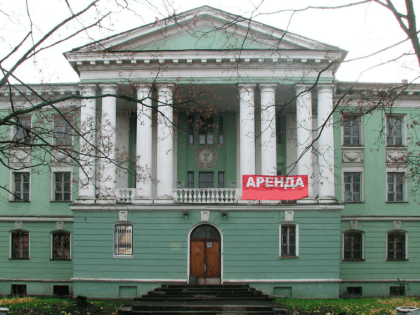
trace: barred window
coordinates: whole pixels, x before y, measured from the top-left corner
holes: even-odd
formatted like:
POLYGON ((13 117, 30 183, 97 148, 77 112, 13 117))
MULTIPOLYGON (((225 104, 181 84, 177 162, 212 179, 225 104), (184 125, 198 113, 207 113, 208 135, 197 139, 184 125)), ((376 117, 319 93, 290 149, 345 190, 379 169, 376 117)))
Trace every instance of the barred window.
POLYGON ((387 243, 387 259, 390 260, 405 260, 406 258, 406 233, 403 231, 396 231, 398 232, 392 231, 394 232, 388 232, 387 237, 388 238, 387 243))
POLYGON ((289 225, 281 225, 281 257, 293 257, 297 256, 297 243, 296 239, 297 233, 296 225, 291 225, 287 224, 289 225))
POLYGON ((55 172, 54 175, 54 200, 57 201, 71 201, 71 172, 55 172))
POLYGON ((26 202, 30 200, 30 173, 28 172, 15 172, 13 173, 14 179, 13 196, 13 200, 16 201, 26 201, 26 202))
POLYGON ((29 233, 30 232, 18 230, 20 231, 15 231, 11 233, 11 258, 14 259, 29 259, 29 233))
POLYGON ((61 116, 55 116, 54 119, 54 144, 57 146, 71 146, 72 144, 72 128, 68 121, 72 118, 67 118, 66 117, 67 121, 61 116))
POLYGON ((344 175, 344 201, 347 202, 360 202, 361 200, 361 185, 362 173, 360 172, 345 172, 344 175))
POLYGON ((343 118, 343 144, 346 145, 360 145, 362 144, 361 137, 362 133, 361 132, 361 120, 360 116, 355 117, 353 116, 346 116, 344 117, 343 118))
POLYGON ((387 146, 399 146, 403 145, 403 117, 387 116, 386 121, 386 129, 387 127, 386 134, 387 146))
POLYGON ((401 172, 388 172, 387 175, 387 201, 390 202, 404 202, 405 200, 405 173, 401 172))
POLYGON ((132 255, 133 253, 133 243, 132 239, 133 231, 132 225, 126 224, 117 224, 115 225, 114 236, 114 240, 115 244, 114 249, 114 254, 117 255, 132 255))
POLYGON ((363 260, 363 233, 361 232, 354 231, 344 232, 344 260, 363 260))
POLYGON ((52 235, 52 259, 55 260, 69 260, 71 259, 70 250, 70 232, 60 231, 58 232, 53 232, 52 235))

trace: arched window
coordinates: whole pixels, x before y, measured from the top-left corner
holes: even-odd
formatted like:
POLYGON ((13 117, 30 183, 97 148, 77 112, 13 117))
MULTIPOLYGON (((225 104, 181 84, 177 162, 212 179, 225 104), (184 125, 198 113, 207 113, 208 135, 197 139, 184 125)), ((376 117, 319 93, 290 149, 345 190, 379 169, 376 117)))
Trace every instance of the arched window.
POLYGON ((55 231, 51 233, 52 252, 51 257, 52 260, 71 260, 71 236, 70 232, 61 230, 59 231, 55 231))
POLYGON ((219 233, 217 229, 214 227, 210 225, 201 225, 194 230, 191 235, 191 239, 219 239, 221 238, 219 233))
POLYGON ((345 231, 343 237, 343 259, 351 261, 360 261, 364 260, 364 232, 355 230, 345 231))
POLYGON ((119 223, 115 224, 114 229, 114 255, 133 255, 133 226, 129 223, 125 222, 123 223, 119 223))
POLYGON ((29 233, 28 231, 20 230, 14 230, 16 231, 12 231, 10 236, 11 238, 11 259, 29 259, 29 233))

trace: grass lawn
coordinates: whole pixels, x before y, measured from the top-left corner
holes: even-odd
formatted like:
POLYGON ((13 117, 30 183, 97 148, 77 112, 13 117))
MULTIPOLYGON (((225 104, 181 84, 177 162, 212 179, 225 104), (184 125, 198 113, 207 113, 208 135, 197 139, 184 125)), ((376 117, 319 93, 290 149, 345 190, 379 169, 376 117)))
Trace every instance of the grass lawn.
POLYGON ((277 303, 283 304, 289 310, 290 314, 308 315, 309 314, 313 315, 317 314, 330 315, 374 315, 384 315, 397 314, 396 307, 401 306, 416 306, 420 308, 420 299, 412 297, 397 297, 395 298, 371 298, 349 299, 327 300, 308 300, 286 299, 277 299, 277 303))
MULTIPOLYGON (((396 307, 401 306, 415 306, 420 307, 420 298, 397 298, 370 298, 350 299, 328 300, 308 300, 286 299, 277 299, 276 303, 282 304, 289 310, 290 314, 304 315, 384 315, 397 314, 396 307)), ((65 299, 41 298, 5 298, 0 300, 0 307, 8 307, 10 310, 9 315, 111 315, 115 315, 120 305, 125 305, 132 304, 132 301, 88 301, 86 306, 77 307, 76 300, 65 299)))

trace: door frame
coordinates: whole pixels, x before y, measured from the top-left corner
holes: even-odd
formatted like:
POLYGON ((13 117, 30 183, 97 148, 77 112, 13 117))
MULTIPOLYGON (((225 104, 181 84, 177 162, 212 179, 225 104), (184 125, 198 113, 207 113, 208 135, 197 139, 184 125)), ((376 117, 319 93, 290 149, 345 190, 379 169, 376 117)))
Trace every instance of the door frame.
POLYGON ((200 222, 192 227, 189 232, 188 235, 188 240, 187 261, 187 284, 189 284, 190 270, 190 261, 191 241, 191 234, 193 230, 202 225, 209 225, 217 229, 220 235, 220 261, 221 265, 220 276, 220 283, 223 284, 223 252, 224 254, 223 245, 223 235, 221 230, 215 224, 208 222, 200 222))

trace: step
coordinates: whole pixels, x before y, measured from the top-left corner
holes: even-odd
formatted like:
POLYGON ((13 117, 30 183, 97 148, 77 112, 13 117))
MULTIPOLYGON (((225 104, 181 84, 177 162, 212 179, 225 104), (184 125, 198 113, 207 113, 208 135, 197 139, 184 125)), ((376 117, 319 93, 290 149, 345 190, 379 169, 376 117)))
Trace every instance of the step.
POLYGON ((252 291, 254 292, 248 291, 241 292, 231 291, 200 291, 192 292, 194 291, 178 292, 180 291, 174 292, 153 291, 149 291, 147 294, 151 296, 184 296, 205 295, 210 295, 223 296, 227 295, 231 296, 235 295, 244 296, 257 296, 262 295, 262 291, 252 291))
POLYGON ((128 314, 133 315, 137 314, 150 315, 157 314, 164 315, 181 314, 212 315, 266 315, 273 315, 273 311, 271 310, 269 311, 258 311, 254 312, 252 311, 248 312, 240 311, 237 312, 233 311, 183 311, 133 311, 128 314))
POLYGON ((161 297, 155 296, 157 297, 144 296, 140 298, 136 298, 133 300, 138 301, 195 301, 216 300, 225 301, 234 300, 241 300, 264 301, 271 301, 275 300, 274 298, 267 296, 258 296, 254 295, 256 296, 242 296, 220 297, 213 296, 203 297, 177 297, 159 296, 161 297))
POLYGON ((249 284, 224 284, 204 285, 200 285, 180 284, 164 284, 160 287, 165 288, 248 288, 249 286, 249 284))
POLYGON ((232 311, 267 311, 272 310, 272 306, 266 305, 205 305, 161 305, 157 304, 153 305, 143 305, 135 304, 131 307, 133 311, 171 311, 169 310, 178 311, 184 310, 187 311, 223 311, 227 310, 232 311))

